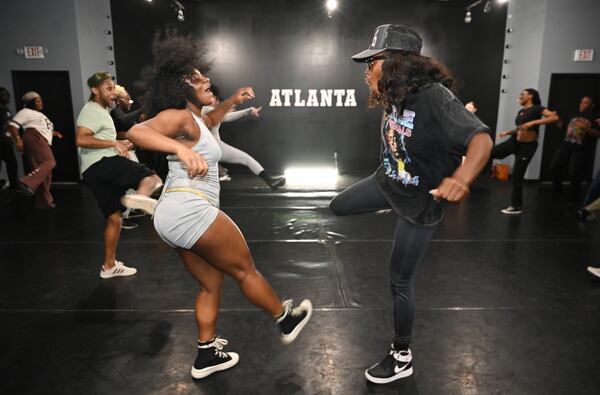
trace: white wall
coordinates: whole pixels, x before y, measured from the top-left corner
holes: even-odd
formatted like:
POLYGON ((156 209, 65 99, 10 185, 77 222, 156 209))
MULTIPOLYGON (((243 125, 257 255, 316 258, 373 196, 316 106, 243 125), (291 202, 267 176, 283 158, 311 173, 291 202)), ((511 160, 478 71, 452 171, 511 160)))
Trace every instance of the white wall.
POLYGON ((79 64, 81 72, 81 80, 73 89, 80 89, 83 93, 84 101, 87 101, 90 92, 87 86, 87 78, 97 71, 102 70, 107 71, 116 77, 116 70, 114 54, 114 49, 108 49, 108 47, 114 48, 112 20, 110 6, 110 0, 86 0, 84 1, 74 0, 75 6, 76 25, 79 54, 79 64), (105 33, 110 30, 110 34, 105 33), (108 64, 112 61, 113 65, 108 64))
POLYGON ((73 109, 73 119, 77 119, 78 113, 90 95, 85 80, 97 70, 106 70, 116 76, 115 66, 108 65, 109 60, 114 60, 114 51, 107 50, 107 45, 112 45, 112 35, 106 35, 105 30, 112 30, 112 21, 110 11, 110 0, 19 0, 19 1, 2 1, 2 34, 0 34, 0 85, 8 89, 11 94, 11 105, 13 112, 20 99, 13 96, 12 70, 28 70, 51 71, 67 70, 69 74, 73 109), (17 49, 26 46, 41 46, 48 50, 44 59, 25 59, 23 55, 17 54, 17 49))
MULTIPOLYGON (((503 74, 509 74, 509 79, 502 81, 502 87, 508 91, 500 94, 499 110, 497 126, 498 131, 514 129, 514 119, 519 108, 516 96, 525 88, 534 88, 538 90, 544 104, 547 104, 552 73, 600 73, 600 24, 598 20, 600 13, 600 0, 509 0, 507 27, 513 29, 513 33, 507 33, 505 43, 512 46, 505 50, 505 59, 509 59, 510 63, 503 66, 503 74), (591 48, 595 50, 595 60, 591 62, 573 62, 574 50, 580 48, 591 48)), ((538 149, 530 164, 525 177, 529 179, 539 179, 545 129, 541 126, 538 149)), ((600 145, 596 156, 595 171, 600 167, 600 145)), ((501 162, 512 164, 513 156, 501 162)))

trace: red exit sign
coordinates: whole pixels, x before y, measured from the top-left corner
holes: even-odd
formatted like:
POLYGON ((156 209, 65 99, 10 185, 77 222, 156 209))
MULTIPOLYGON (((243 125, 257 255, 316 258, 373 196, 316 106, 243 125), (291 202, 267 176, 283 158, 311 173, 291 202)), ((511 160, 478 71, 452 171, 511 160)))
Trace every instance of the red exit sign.
POLYGON ((44 57, 44 48, 40 46, 28 46, 24 47, 24 55, 26 59, 43 59, 44 57))
POLYGON ((593 61, 594 50, 592 49, 576 49, 574 55, 574 61, 593 61))

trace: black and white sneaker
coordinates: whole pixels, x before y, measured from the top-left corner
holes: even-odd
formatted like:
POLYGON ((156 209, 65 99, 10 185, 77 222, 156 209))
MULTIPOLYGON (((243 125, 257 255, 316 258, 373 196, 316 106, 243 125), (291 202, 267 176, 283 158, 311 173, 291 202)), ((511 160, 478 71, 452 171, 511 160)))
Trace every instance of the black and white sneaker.
POLYGON ((281 342, 284 344, 289 344, 294 341, 311 318, 312 312, 312 303, 306 299, 302 301, 298 307, 292 308, 292 300, 290 299, 284 301, 282 305, 284 311, 282 315, 276 322, 279 327, 281 335, 281 342))
POLYGON ((222 350, 224 346, 228 344, 228 341, 217 336, 211 343, 204 345, 198 345, 198 353, 191 370, 191 374, 194 379, 200 379, 208 376, 215 372, 228 369, 236 365, 239 361, 239 355, 234 352, 223 352, 222 350))
POLYGON ((384 384, 392 382, 396 380, 410 376, 413 372, 412 363, 412 355, 410 350, 395 350, 392 346, 387 356, 382 360, 365 371, 365 375, 368 381, 378 384, 384 384))

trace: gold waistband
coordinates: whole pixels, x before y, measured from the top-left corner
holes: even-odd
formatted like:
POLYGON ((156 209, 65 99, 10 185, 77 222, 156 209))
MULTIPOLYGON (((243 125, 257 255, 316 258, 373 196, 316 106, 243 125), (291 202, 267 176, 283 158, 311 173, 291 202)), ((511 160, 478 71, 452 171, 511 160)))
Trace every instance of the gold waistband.
POLYGON ((169 188, 164 191, 165 193, 178 192, 185 192, 192 193, 200 197, 205 200, 210 204, 214 206, 205 194, 193 188, 185 187, 177 187, 173 188, 169 188))

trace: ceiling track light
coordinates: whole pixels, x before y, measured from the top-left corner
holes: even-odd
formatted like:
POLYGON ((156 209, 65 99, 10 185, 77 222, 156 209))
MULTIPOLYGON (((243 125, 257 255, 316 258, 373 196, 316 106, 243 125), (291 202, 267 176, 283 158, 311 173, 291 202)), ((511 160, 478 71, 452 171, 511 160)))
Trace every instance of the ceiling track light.
POLYGON ((171 7, 175 10, 177 19, 180 23, 185 21, 185 17, 184 12, 185 8, 186 7, 177 0, 171 0, 171 7))
MULTIPOLYGON (((471 23, 472 19, 471 9, 483 3, 484 5, 483 10, 484 13, 490 13, 492 10, 492 0, 486 0, 484 4, 484 1, 485 0, 477 0, 469 5, 465 8, 466 12, 464 20, 465 23, 471 23)), ((505 3, 509 0, 498 0, 499 3, 505 3)))

